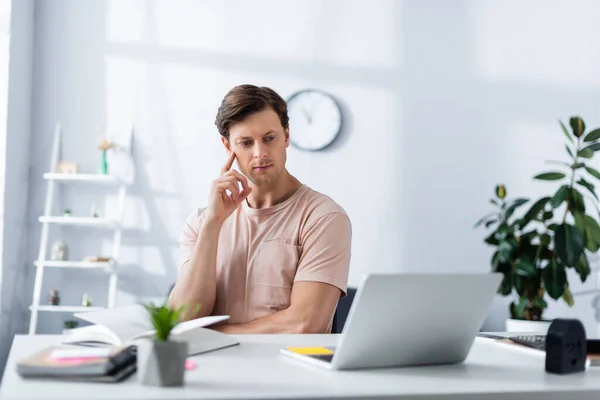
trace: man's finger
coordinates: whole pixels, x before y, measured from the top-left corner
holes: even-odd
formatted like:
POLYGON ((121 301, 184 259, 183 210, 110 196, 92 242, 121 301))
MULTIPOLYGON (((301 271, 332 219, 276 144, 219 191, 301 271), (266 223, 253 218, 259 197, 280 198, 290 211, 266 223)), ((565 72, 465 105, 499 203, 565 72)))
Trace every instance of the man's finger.
POLYGON ((252 190, 250 187, 244 189, 239 193, 237 202, 235 203, 239 204, 243 201, 248 197, 252 190))
POLYGON ((227 189, 228 190, 230 191, 231 195, 230 195, 233 201, 237 201, 237 198, 239 194, 239 190, 237 187, 237 182, 235 183, 227 181, 222 181, 224 182, 219 182, 217 186, 217 190, 223 194, 226 194, 227 189))
POLYGON ((236 157, 236 156, 235 152, 231 151, 231 153, 228 158, 226 162, 221 171, 221 174, 223 174, 229 171, 231 168, 236 157))
POLYGON ((230 174, 236 177, 238 181, 242 184, 242 188, 245 189, 246 189, 249 187, 248 182, 246 177, 237 171, 233 170, 230 170, 229 173, 230 174))

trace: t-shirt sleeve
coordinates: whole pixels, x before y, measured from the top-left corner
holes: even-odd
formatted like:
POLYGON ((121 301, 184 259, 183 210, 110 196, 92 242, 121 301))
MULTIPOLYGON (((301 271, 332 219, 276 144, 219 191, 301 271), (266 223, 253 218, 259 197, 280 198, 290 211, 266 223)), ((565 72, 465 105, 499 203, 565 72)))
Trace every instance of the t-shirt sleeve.
POLYGON ((188 216, 182 228, 179 241, 180 247, 180 264, 179 262, 180 269, 187 262, 189 261, 193 253, 198 235, 201 215, 201 209, 188 216))
POLYGON ((307 228, 303 242, 302 251, 294 281, 315 281, 327 283, 337 287, 342 291, 342 296, 346 295, 348 277, 351 254, 351 224, 348 216, 342 213, 334 213, 320 217, 307 228))

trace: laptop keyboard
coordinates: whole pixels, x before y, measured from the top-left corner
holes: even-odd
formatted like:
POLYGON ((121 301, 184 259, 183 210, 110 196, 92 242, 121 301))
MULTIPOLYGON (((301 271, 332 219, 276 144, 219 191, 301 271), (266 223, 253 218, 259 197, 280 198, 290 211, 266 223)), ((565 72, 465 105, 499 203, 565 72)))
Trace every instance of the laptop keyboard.
POLYGON ((545 351, 545 345, 546 335, 524 335, 520 336, 508 337, 512 342, 520 344, 529 347, 539 350, 545 351))

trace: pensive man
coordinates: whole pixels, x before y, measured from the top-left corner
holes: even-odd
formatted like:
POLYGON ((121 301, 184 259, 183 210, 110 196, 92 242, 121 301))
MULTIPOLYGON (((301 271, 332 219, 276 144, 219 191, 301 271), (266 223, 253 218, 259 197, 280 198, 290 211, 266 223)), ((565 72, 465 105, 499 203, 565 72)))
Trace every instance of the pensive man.
POLYGON ((183 226, 181 237, 181 270, 167 303, 173 307, 202 305, 196 315, 186 315, 188 319, 211 315, 230 315, 228 322, 213 328, 226 333, 327 333, 331 331, 334 313, 340 296, 345 296, 351 255, 351 223, 343 208, 330 198, 310 188, 291 175, 286 168, 286 154, 290 139, 286 102, 272 89, 250 85, 233 87, 225 96, 218 110, 215 122, 227 155, 219 177, 213 181, 209 192, 207 206, 192 213, 183 226), (239 172, 232 168, 235 160, 239 172))

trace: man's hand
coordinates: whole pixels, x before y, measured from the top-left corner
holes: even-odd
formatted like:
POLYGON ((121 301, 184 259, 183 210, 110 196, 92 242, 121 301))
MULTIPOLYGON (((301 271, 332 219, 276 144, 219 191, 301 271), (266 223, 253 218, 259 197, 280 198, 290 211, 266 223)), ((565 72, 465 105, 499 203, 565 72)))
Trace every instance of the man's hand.
POLYGON ((221 223, 227 219, 239 206, 248 196, 251 192, 247 179, 241 174, 231 168, 236 157, 235 153, 232 151, 221 171, 221 175, 212 183, 209 195, 208 207, 205 211, 205 220, 214 221, 221 223), (242 189, 240 192, 238 183, 241 183, 242 189), (227 191, 231 192, 228 195, 227 191))

